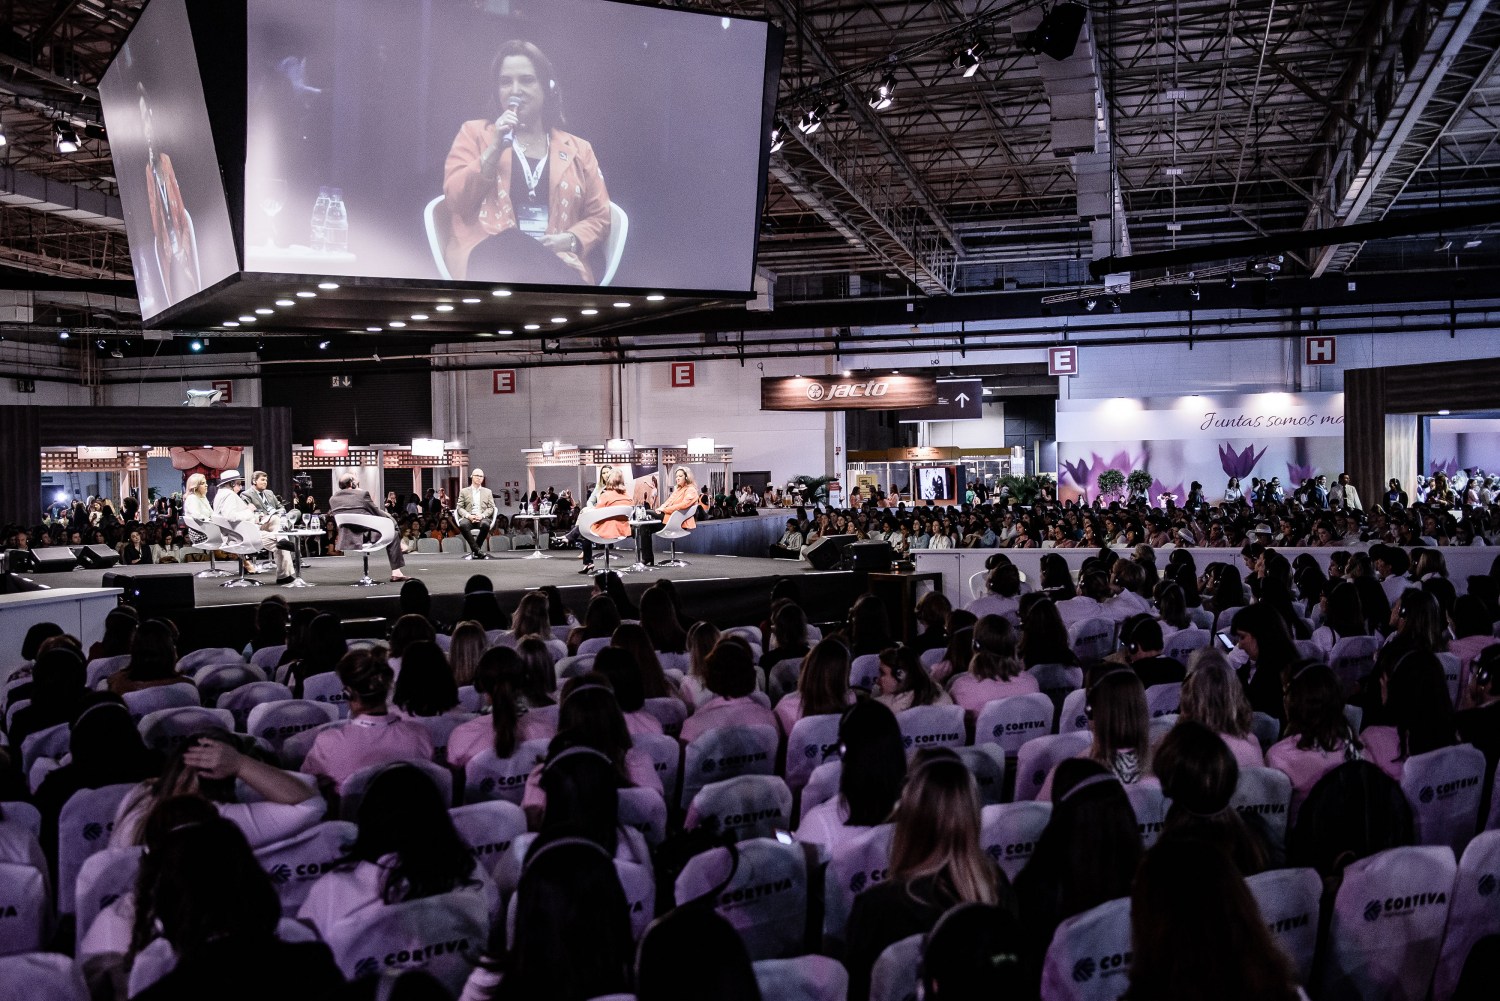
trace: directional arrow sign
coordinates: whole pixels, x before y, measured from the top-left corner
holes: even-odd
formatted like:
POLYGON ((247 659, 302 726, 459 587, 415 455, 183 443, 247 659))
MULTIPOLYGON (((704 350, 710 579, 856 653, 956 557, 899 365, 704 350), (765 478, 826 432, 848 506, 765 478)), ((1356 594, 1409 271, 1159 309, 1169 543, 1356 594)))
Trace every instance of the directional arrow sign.
POLYGON ((902 410, 899 420, 904 423, 932 421, 982 420, 983 392, 982 380, 977 379, 941 380, 937 381, 937 400, 933 405, 902 410))

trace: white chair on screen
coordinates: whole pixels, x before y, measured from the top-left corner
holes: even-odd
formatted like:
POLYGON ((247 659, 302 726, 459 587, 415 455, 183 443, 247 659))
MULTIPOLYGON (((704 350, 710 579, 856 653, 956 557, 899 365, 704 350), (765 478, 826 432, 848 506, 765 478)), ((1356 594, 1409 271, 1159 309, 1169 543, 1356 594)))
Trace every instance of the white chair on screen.
POLYGON ((340 971, 351 979, 387 972, 422 969, 439 981, 453 997, 459 993, 482 952, 488 937, 490 918, 481 895, 468 892, 454 892, 361 910, 335 924, 326 937, 340 971))
POLYGON ((48 936, 48 926, 52 909, 45 873, 28 865, 0 862, 0 933, 0 956, 30 952, 41 949, 48 936))
POLYGON ((862 831, 831 846, 831 855, 824 874, 824 938, 842 942, 855 896, 884 879, 888 875, 891 847, 896 826, 892 823, 886 823, 862 831))
POLYGON ((465 768, 464 787, 464 802, 469 803, 498 799, 506 800, 519 805, 523 797, 526 779, 534 768, 545 759, 549 740, 533 740, 520 743, 509 757, 499 758, 492 748, 486 748, 468 762, 465 768))
POLYGON ((1311 976, 1318 936, 1322 883, 1317 871, 1311 868, 1290 868, 1265 871, 1246 878, 1245 884, 1255 898, 1262 916, 1274 939, 1295 967, 1299 984, 1306 984, 1311 976))
POLYGON ((1240 768, 1236 787, 1229 804, 1242 814, 1252 814, 1260 818, 1271 841, 1273 848, 1278 855, 1285 843, 1289 817, 1289 810, 1292 788, 1290 778, 1278 769, 1253 767, 1240 768))
POLYGON ((314 882, 342 860, 357 837, 358 829, 354 823, 339 821, 324 821, 290 838, 263 847, 255 852, 256 860, 268 875, 281 903, 283 916, 294 916, 305 901, 314 882))
POLYGON ((981 812, 981 846, 1012 881, 1031 857, 1036 844, 1052 815, 1052 804, 1037 800, 984 806, 981 812))
POLYGON ((896 717, 903 741, 909 753, 925 748, 943 747, 954 748, 964 746, 967 740, 964 708, 958 705, 930 706, 913 707, 898 713, 896 717))
POLYGON ((846 1001, 848 990, 848 974, 843 965, 836 960, 820 955, 804 955, 793 958, 755 961, 753 970, 761 997, 771 1001, 846 1001))
POLYGON ((82 944, 84 938, 100 911, 126 893, 133 892, 143 850, 139 845, 119 848, 107 848, 97 852, 85 860, 79 871, 75 886, 75 949, 82 944))
POLYGON ((816 768, 839 753, 838 733, 841 716, 837 714, 821 714, 801 717, 793 726, 787 741, 784 773, 787 783, 792 789, 797 790, 805 786, 816 768))
POLYGON ((1052 730, 1055 708, 1050 698, 1042 693, 1030 693, 990 701, 983 706, 975 722, 974 741, 975 745, 991 743, 999 745, 1008 757, 1016 756, 1024 744, 1035 738, 1049 735, 1052 730))
POLYGON ((1112 900, 1063 921, 1056 930, 1045 956, 1040 995, 1050 1001, 1114 1001, 1124 993, 1129 984, 1129 964, 1132 951, 1130 918, 1131 904, 1128 897, 1112 900))
POLYGON ((779 740, 775 727, 767 724, 709 729, 685 747, 679 803, 685 808, 705 785, 738 775, 751 774, 769 775, 774 773, 779 740))
POLYGON ((90 994, 81 971, 72 958, 58 953, 32 952, 0 957, 0 1001, 89 1001, 90 994))
POLYGON ((682 903, 703 896, 729 878, 714 907, 738 932, 752 960, 779 958, 797 955, 807 951, 808 883, 809 877, 807 853, 800 844, 785 844, 769 839, 756 839, 737 844, 738 862, 731 877, 731 859, 727 848, 715 848, 691 858, 675 882, 675 898, 682 903))
POLYGON ((882 950, 871 971, 869 1001, 909 1001, 917 996, 918 972, 920 968, 925 934, 915 934, 899 940, 882 950))
POLYGON ((1469 843, 1460 861, 1451 901, 1449 916, 1433 985, 1433 999, 1448 998, 1453 995, 1465 963, 1474 944, 1484 936, 1500 934, 1500 909, 1495 896, 1500 889, 1500 830, 1490 830, 1475 836, 1469 843))
POLYGON ((1323 977, 1319 997, 1331 1001, 1380 997, 1392 1001, 1420 1001, 1428 997, 1448 916, 1457 868, 1451 848, 1444 846, 1414 846, 1389 849, 1348 865, 1335 899, 1322 963, 1323 977))
POLYGON ((58 844, 57 908, 60 914, 74 914, 76 909, 75 895, 78 876, 85 859, 106 847, 119 805, 126 795, 138 787, 136 783, 122 783, 94 789, 85 789, 74 793, 63 806, 59 817, 58 844))
POLYGON ((792 793, 785 780, 773 775, 743 775, 704 786, 689 804, 684 824, 685 829, 707 826, 737 841, 773 837, 778 829, 790 829, 793 803, 792 793))
POLYGON ((676 739, 662 734, 648 734, 632 735, 632 746, 648 755, 651 759, 655 770, 662 783, 663 796, 669 802, 677 802, 676 795, 681 772, 682 746, 676 739))
POLYGON ((1486 760, 1483 753, 1471 745, 1461 744, 1411 756, 1405 761, 1400 785, 1413 811, 1418 843, 1426 845, 1449 845, 1459 857, 1478 828, 1479 810, 1486 773, 1486 760))

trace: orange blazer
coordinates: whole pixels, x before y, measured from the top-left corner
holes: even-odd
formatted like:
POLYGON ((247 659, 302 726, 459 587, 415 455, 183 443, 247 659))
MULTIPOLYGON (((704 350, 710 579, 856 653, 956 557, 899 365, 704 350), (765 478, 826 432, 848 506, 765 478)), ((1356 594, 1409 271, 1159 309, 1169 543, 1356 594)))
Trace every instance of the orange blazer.
MULTIPOLYGON (((481 154, 497 140, 496 127, 492 121, 476 120, 463 123, 446 159, 444 187, 445 204, 451 218, 451 230, 442 250, 450 271, 455 280, 466 280, 469 253, 484 239, 518 226, 509 193, 514 154, 508 146, 500 152, 496 178, 486 180, 481 171, 481 154)), ((548 235, 571 233, 578 238, 579 254, 561 253, 560 259, 579 274, 582 283, 596 283, 585 258, 608 239, 611 222, 610 198, 590 143, 559 129, 551 130, 548 169, 548 235)))
POLYGON ((175 303, 198 290, 197 276, 181 276, 175 266, 171 250, 174 234, 187 262, 191 262, 193 236, 189 227, 188 216, 170 157, 163 152, 158 158, 158 169, 166 197, 166 204, 149 161, 145 169, 149 216, 151 221, 157 257, 161 267, 161 280, 168 304, 175 303), (195 285, 190 288, 179 288, 179 277, 195 285))
POLYGON ((601 492, 595 506, 601 508, 618 506, 624 508, 619 517, 611 517, 595 524, 593 530, 596 535, 605 538, 624 538, 630 535, 629 517, 630 499, 623 491, 607 489, 601 492))
MULTIPOLYGON (((662 513, 669 516, 677 511, 694 508, 700 504, 700 493, 696 487, 690 484, 680 487, 674 488, 666 503, 661 506, 662 513)), ((694 518, 690 517, 684 522, 683 527, 689 531, 696 527, 694 518)))

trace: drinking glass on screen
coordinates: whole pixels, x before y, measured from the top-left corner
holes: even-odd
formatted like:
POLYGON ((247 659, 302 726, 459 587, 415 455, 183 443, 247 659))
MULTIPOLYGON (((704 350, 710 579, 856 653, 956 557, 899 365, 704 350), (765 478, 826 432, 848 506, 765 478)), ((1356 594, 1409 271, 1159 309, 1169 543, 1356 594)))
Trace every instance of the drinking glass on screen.
POLYGON ((275 218, 281 211, 288 195, 288 182, 284 179, 275 178, 264 180, 260 197, 260 209, 268 218, 268 235, 267 246, 276 247, 275 230, 275 218))

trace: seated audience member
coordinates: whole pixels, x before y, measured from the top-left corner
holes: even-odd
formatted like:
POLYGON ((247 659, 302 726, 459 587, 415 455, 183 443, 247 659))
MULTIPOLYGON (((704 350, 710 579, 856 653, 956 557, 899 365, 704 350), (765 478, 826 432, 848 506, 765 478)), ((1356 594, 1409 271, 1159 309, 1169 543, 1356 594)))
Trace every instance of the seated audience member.
POLYGON ((1455 741, 1455 720, 1442 664, 1433 653, 1413 649, 1388 666, 1379 677, 1380 709, 1377 718, 1386 722, 1365 727, 1361 734, 1365 749, 1364 760, 1372 762, 1398 782, 1402 776, 1405 760, 1412 756, 1452 745, 1455 741))
POLYGON ((952 705, 953 701, 950 695, 931 679, 913 647, 888 647, 880 655, 880 672, 877 682, 875 700, 887 705, 893 712, 899 713, 911 708, 930 705, 952 705))
POLYGON ((906 775, 906 755, 901 733, 893 714, 878 702, 862 701, 846 709, 840 721, 839 740, 841 766, 838 796, 806 810, 795 833, 799 841, 818 844, 828 851, 853 830, 872 827, 887 821, 899 797, 906 775))
POLYGON ((1131 894, 1132 958, 1129 971, 1130 983, 1127 996, 1131 998, 1226 999, 1233 1001, 1297 1001, 1302 997, 1293 968, 1271 935, 1248 886, 1227 855, 1212 844, 1189 837, 1164 837, 1145 854, 1131 894))
POLYGON ((610 646, 598 652, 592 669, 605 677, 613 689, 616 701, 625 717, 627 728, 632 736, 639 734, 659 734, 664 731, 661 722, 645 708, 644 684, 640 666, 630 650, 617 646, 610 646))
POLYGON ((635 971, 635 1001, 763 1001, 750 958, 739 932, 706 901, 686 902, 656 920, 648 927, 637 952, 635 971))
POLYGON ((1152 613, 1150 602, 1139 593, 1146 583, 1146 573, 1141 564, 1129 559, 1121 559, 1116 561, 1111 571, 1110 586, 1111 596, 1103 601, 1103 616, 1119 623, 1135 615, 1152 613))
POLYGON ((122 656, 131 652, 131 642, 140 623, 139 613, 131 606, 123 605, 111 610, 105 618, 103 635, 100 640, 91 645, 87 653, 86 660, 90 662, 99 659, 117 656, 122 656))
POLYGON ((1107 574, 1099 569, 1084 573, 1081 581, 1082 593, 1056 601, 1057 611, 1065 626, 1069 628, 1088 619, 1101 618, 1108 618, 1103 603, 1113 597, 1107 574))
POLYGON ((512 617, 509 635, 506 641, 511 645, 517 645, 526 638, 534 637, 548 646, 557 660, 567 655, 567 643, 554 637, 548 597, 537 591, 532 591, 522 597, 512 617))
POLYGON ((1153 769, 1161 783, 1163 794, 1170 804, 1161 837, 1177 834, 1212 842, 1227 853, 1243 876, 1251 876, 1268 868, 1272 860, 1263 828, 1252 830, 1247 821, 1231 804, 1240 773, 1231 751, 1212 729, 1192 721, 1179 722, 1162 740, 1154 752, 1153 769))
POLYGON ((855 697, 849 686, 850 660, 848 649, 840 639, 830 637, 820 640, 804 658, 797 679, 797 691, 783 696, 776 704, 774 715, 783 735, 789 735, 798 720, 806 716, 825 715, 842 713, 855 697))
POLYGON ((488 870, 478 862, 456 831, 438 790, 426 773, 399 761, 378 772, 368 788, 357 811, 358 835, 339 865, 315 881, 297 914, 326 940, 339 921, 395 903, 449 894, 478 896, 488 914, 499 909, 498 893, 488 870))
POLYGON ((964 902, 1014 906, 1008 880, 980 846, 980 801, 974 777, 954 753, 923 751, 915 757, 894 816, 895 829, 887 878, 855 897, 847 925, 845 965, 849 972, 849 997, 868 997, 870 973, 879 954, 888 946, 908 936, 928 932, 947 909, 964 902))
POLYGON ((950 614, 947 630, 949 639, 943 658, 930 668, 929 673, 935 683, 945 686, 954 674, 965 670, 973 650, 973 629, 978 620, 968 611, 956 610, 950 614))
POLYGON ((1143 849, 1139 828, 1129 800, 1118 780, 1100 762, 1073 758, 1058 765, 1051 792, 1052 813, 1030 859, 1016 877, 1015 886, 1023 928, 1023 956, 1033 996, 1040 979, 1042 959, 1060 922, 1102 903, 1127 895, 1143 849))
POLYGON ((1190 668, 1183 685, 1179 710, 1179 721, 1195 721, 1217 733, 1230 750, 1240 768, 1265 767, 1264 752, 1252 732, 1253 712, 1238 680, 1223 654, 1212 648, 1206 647, 1194 652, 1190 668))
POLYGON ((1455 715, 1455 728, 1461 741, 1471 744, 1485 754, 1487 766, 1480 817, 1488 817, 1497 764, 1500 759, 1500 645, 1485 648, 1474 660, 1468 678, 1467 708, 1455 715))
POLYGON ((1160 625, 1164 641, 1177 633, 1196 628, 1189 613, 1185 591, 1175 580, 1169 578, 1161 581, 1154 590, 1160 625))
POLYGON ((715 695, 684 722, 680 736, 683 743, 689 743, 711 729, 730 726, 768 725, 775 728, 778 717, 751 697, 755 690, 756 675, 749 646, 732 638, 720 639, 707 659, 707 688, 715 695))
POLYGON ((22 698, 30 698, 30 704, 16 709, 12 715, 8 732, 9 745, 18 751, 30 735, 73 720, 84 706, 88 693, 86 688, 87 670, 80 651, 68 645, 51 646, 35 658, 30 683, 11 690, 7 700, 9 706, 17 706, 22 698))
POLYGON ((487 649, 487 638, 483 629, 477 622, 461 621, 455 626, 451 636, 448 654, 448 660, 455 687, 459 688, 474 685, 478 664, 487 649))
POLYGON ((1186 673, 1182 663, 1162 655, 1164 643, 1160 624, 1151 613, 1140 613, 1125 620, 1121 629, 1120 639, 1126 662, 1136 673, 1146 688, 1162 684, 1181 684, 1186 673))
POLYGON ((612 634, 610 645, 628 653, 639 677, 643 698, 681 698, 677 686, 667 675, 647 633, 641 625, 634 623, 622 623, 612 634))
POLYGON ((694 623, 688 631, 685 645, 689 660, 689 668, 679 686, 680 695, 691 711, 701 707, 714 697, 707 687, 706 678, 707 657, 721 637, 720 629, 712 623, 705 620, 694 623))
POLYGON ((890 631, 890 616, 883 601, 875 594, 865 594, 856 600, 848 615, 848 639, 851 658, 876 653, 897 641, 890 631))
POLYGON ((296 696, 301 697, 303 683, 307 678, 320 674, 335 671, 348 651, 348 646, 342 632, 342 625, 338 617, 327 613, 315 613, 309 622, 299 642, 297 638, 297 620, 294 615, 292 638, 288 653, 296 653, 290 663, 288 683, 296 696))
POLYGON ((1311 640, 1326 658, 1338 641, 1347 637, 1369 635, 1357 585, 1341 580, 1331 580, 1325 587, 1320 603, 1322 614, 1322 623, 1311 633, 1311 640))
POLYGON ((686 652, 687 633, 670 590, 653 585, 642 596, 640 604, 641 618, 640 625, 645 632, 652 648, 659 654, 681 654, 686 652))
POLYGON ((521 743, 529 740, 550 739, 556 733, 552 724, 530 712, 553 704, 545 692, 536 690, 536 680, 527 676, 525 662, 519 652, 508 647, 493 647, 483 654, 476 672, 475 685, 490 707, 490 713, 460 724, 451 732, 447 749, 448 765, 460 769, 481 752, 491 748, 498 757, 509 758, 521 743))
POLYGON ((1249 661, 1240 674, 1253 711, 1265 713, 1279 720, 1283 718, 1283 685, 1286 674, 1300 659, 1285 620, 1272 608, 1260 604, 1239 609, 1232 618, 1230 630, 1237 643, 1237 647, 1249 661))
POLYGON ((942 916, 924 942, 921 964, 918 973, 921 995, 927 1001, 984 1001, 1004 997, 1023 997, 1028 985, 1021 961, 1022 930, 1015 914, 1000 906, 966 903, 955 906, 942 916))
POLYGON ((1027 669, 1046 664, 1057 664, 1076 667, 1078 659, 1070 643, 1067 629, 1058 613, 1054 602, 1042 594, 1028 595, 1022 607, 1022 625, 1019 653, 1027 669))
POLYGON ((374 765, 405 760, 432 760, 433 754, 431 739, 423 727, 390 712, 386 701, 393 681, 393 673, 382 649, 356 649, 345 655, 338 665, 338 674, 347 696, 351 717, 345 725, 320 731, 315 738, 301 769, 317 777, 325 787, 339 793, 345 779, 359 770, 374 765))
POLYGON ((174 796, 199 795, 211 802, 220 814, 239 826, 254 849, 295 835, 317 823, 325 814, 326 804, 319 794, 290 773, 241 751, 236 737, 222 730, 209 730, 184 743, 171 757, 160 776, 142 783, 121 801, 109 837, 110 848, 141 844, 145 819, 158 802, 174 796), (236 781, 241 782, 260 798, 250 802, 236 802, 236 781))
POLYGON ((911 645, 916 652, 920 653, 929 650, 946 648, 948 639, 946 629, 947 619, 952 610, 952 604, 944 595, 936 591, 928 591, 918 600, 915 609, 916 620, 921 630, 911 645))
POLYGON ((1460 658, 1459 709, 1467 706, 1466 697, 1471 689, 1468 682, 1473 662, 1482 651, 1500 643, 1500 639, 1493 635, 1494 622, 1483 599, 1471 593, 1457 598, 1449 620, 1454 637, 1449 643, 1448 652, 1460 658))
POLYGON ((1336 889, 1344 869, 1353 862, 1391 848, 1416 844, 1415 823, 1412 809, 1399 785, 1372 763, 1365 761, 1351 761, 1338 765, 1318 780, 1306 797, 1288 832, 1286 864, 1293 867, 1316 868, 1328 889, 1336 889))
POLYGON ((436 633, 432 623, 425 617, 413 614, 403 614, 396 620, 391 629, 388 644, 388 658, 394 671, 400 673, 407 647, 416 642, 436 643, 436 633))
POLYGON ((977 618, 991 614, 1010 617, 1018 614, 1019 597, 1021 592, 1020 570, 1012 564, 1006 563, 992 569, 986 577, 986 593, 964 607, 977 618))
POLYGON ((572 630, 567 641, 570 655, 577 655, 585 643, 590 643, 588 654, 608 645, 613 634, 621 623, 621 613, 613 599, 604 594, 598 594, 590 598, 582 624, 572 630))
POLYGON ((762 654, 760 666, 768 675, 777 664, 796 658, 801 661, 811 649, 806 616, 801 607, 792 601, 783 599, 774 604, 770 619, 770 642, 762 654))
POLYGON ((1293 788, 1288 821, 1294 823, 1302 802, 1318 781, 1328 772, 1344 762, 1364 760, 1364 745, 1347 720, 1339 680, 1327 666, 1306 661, 1297 667, 1290 679, 1285 697, 1286 713, 1285 737, 1266 751, 1266 765, 1288 774, 1293 788))
POLYGON ((957 674, 948 682, 948 690, 955 703, 964 707, 969 718, 974 719, 988 702, 1011 696, 1034 693, 1040 690, 1037 680, 1027 672, 1018 655, 1019 634, 1009 621, 999 616, 988 615, 978 621, 973 633, 973 651, 965 672, 957 674))
POLYGON ((175 630, 163 620, 152 619, 140 624, 132 639, 129 662, 124 669, 110 676, 108 684, 109 691, 119 694, 172 684, 191 683, 191 679, 178 674, 176 670, 177 655, 175 630))
POLYGON ((409 718, 434 718, 459 712, 457 687, 447 658, 435 641, 415 639, 405 647, 400 672, 396 679, 391 700, 398 711, 409 718))

